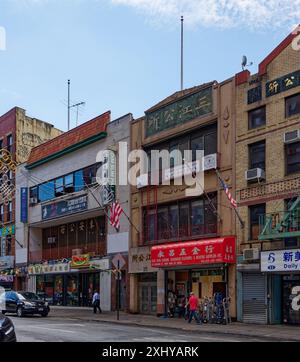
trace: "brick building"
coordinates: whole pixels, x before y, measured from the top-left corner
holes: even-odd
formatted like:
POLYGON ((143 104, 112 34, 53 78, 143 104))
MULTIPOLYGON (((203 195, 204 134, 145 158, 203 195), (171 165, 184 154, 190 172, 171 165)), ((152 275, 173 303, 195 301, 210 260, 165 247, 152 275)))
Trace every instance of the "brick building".
POLYGON ((299 245, 300 227, 299 219, 300 165, 300 52, 293 49, 293 44, 296 34, 290 34, 260 63, 258 73, 251 75, 247 69, 236 75, 236 186, 240 212, 245 224, 244 230, 237 224, 237 235, 240 247, 240 254, 238 268, 238 319, 245 322, 268 323, 300 323, 299 297, 300 283, 299 245))
MULTIPOLYGON (((32 148, 62 133, 63 132, 55 128, 52 124, 27 116, 25 110, 15 107, 0 117, 0 149, 4 149, 1 160, 5 164, 4 160, 8 155, 7 151, 11 154, 13 162, 17 164, 26 161, 32 148)), ((2 170, 1 177, 1 191, 0 214, 1 221, 0 236, 1 240, 0 257, 0 274, 10 274, 8 275, 0 275, 0 284, 7 287, 12 286, 13 280, 13 275, 15 264, 15 246, 16 242, 15 235, 15 198, 19 196, 15 191, 11 193, 12 197, 5 200, 6 193, 4 189, 7 185, 14 191, 15 177, 15 173, 13 169, 2 170)), ((17 278, 15 278, 15 286, 17 286, 17 278)))
MULTIPOLYGON (((175 161, 167 168, 161 165, 156 168, 152 167, 152 174, 158 173, 161 180, 158 186, 152 185, 147 173, 139 175, 137 187, 133 186, 131 192, 131 216, 133 224, 139 227, 131 229, 129 260, 130 284, 130 312, 135 313, 154 314, 161 315, 167 313, 168 305, 168 293, 176 293, 178 305, 193 290, 201 301, 205 297, 212 297, 217 291, 232 298, 231 315, 235 318, 235 261, 232 254, 227 261, 214 259, 217 244, 227 250, 227 242, 233 243, 229 248, 234 255, 235 249, 235 217, 224 192, 220 186, 214 169, 217 165, 223 178, 233 192, 235 188, 234 166, 235 112, 234 97, 235 87, 233 78, 221 83, 213 82, 181 91, 175 93, 145 112, 145 116, 132 122, 131 133, 131 150, 143 149, 150 159, 151 151, 202 150, 205 156, 204 187, 206 194, 189 195, 190 186, 186 182, 179 186, 176 181, 181 180, 183 175, 175 176, 175 170, 182 169, 182 161, 175 161), (197 254, 191 263, 192 255, 181 259, 182 252, 190 252, 189 247, 192 254, 197 254), (163 185, 162 180, 169 177, 171 185, 163 185), (169 254, 168 260, 163 258, 169 254)), ((184 174, 192 173, 185 169, 184 174)))
MULTIPOLYGON (((120 297, 121 309, 127 310, 129 290, 127 286, 129 224, 125 216, 121 216, 121 227, 119 233, 109 224, 105 194, 97 181, 98 174, 118 175, 117 162, 112 162, 108 156, 106 160, 98 153, 110 151, 119 159, 118 141, 129 143, 130 122, 132 118, 131 113, 111 122, 110 112, 107 112, 33 149, 27 162, 17 167, 17 188, 28 194, 24 199, 17 200, 17 235, 24 245, 18 261, 28 265, 28 277, 26 281, 25 289, 36 292, 51 304, 73 306, 90 306, 94 289, 100 290, 101 298, 101 306, 103 310, 115 309, 116 299, 116 281, 111 272, 112 259, 117 255, 121 255, 125 263, 122 267, 121 293, 120 297), (23 209, 28 210, 24 217, 23 209)), ((129 185, 115 187, 115 193, 125 212, 129 214, 129 185)))

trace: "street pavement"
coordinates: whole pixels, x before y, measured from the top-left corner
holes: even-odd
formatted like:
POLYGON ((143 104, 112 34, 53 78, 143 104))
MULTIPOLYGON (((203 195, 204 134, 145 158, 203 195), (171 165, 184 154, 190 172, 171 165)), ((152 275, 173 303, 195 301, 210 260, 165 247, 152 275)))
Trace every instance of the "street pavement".
POLYGON ((51 317, 45 318, 28 316, 23 318, 18 318, 12 315, 9 315, 15 326, 18 342, 150 342, 239 342, 262 341, 258 338, 241 336, 225 335, 221 333, 217 334, 197 334, 190 331, 177 331, 173 329, 168 330, 159 328, 142 327, 125 325, 118 325, 114 323, 89 321, 89 322, 78 321, 62 317, 51 317))

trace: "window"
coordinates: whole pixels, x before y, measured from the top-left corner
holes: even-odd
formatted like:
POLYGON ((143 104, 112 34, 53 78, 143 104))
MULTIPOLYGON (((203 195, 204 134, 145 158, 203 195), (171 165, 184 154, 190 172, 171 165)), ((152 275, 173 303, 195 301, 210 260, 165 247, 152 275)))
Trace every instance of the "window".
POLYGON ((266 107, 264 106, 250 111, 248 113, 248 125, 249 129, 257 128, 265 125, 266 123, 266 107))
POLYGON ((0 149, 4 148, 3 147, 3 139, 0 139, 0 149))
POLYGON ((286 170, 287 174, 291 174, 293 173, 300 172, 300 142, 295 142, 297 143, 293 143, 286 145, 286 170))
POLYGON ((263 142, 259 142, 249 145, 249 169, 260 168, 264 170, 265 170, 265 141, 261 141, 263 142))
POLYGON ((65 193, 73 193, 74 191, 74 175, 72 174, 68 174, 70 175, 65 176, 65 181, 64 179, 65 185, 65 193))
POLYGON ((58 197, 64 195, 64 178, 62 177, 60 178, 55 180, 55 197, 58 197))
POLYGON ((11 154, 12 152, 13 141, 13 137, 12 135, 8 135, 7 138, 7 149, 11 154))
POLYGON ((178 235, 178 215, 179 211, 178 209, 178 205, 174 205, 169 207, 169 229, 170 237, 172 238, 176 238, 178 235))
POLYGON ((204 227, 204 213, 203 200, 198 200, 200 201, 196 201, 192 202, 191 207, 192 212, 191 216, 192 220, 191 219, 192 231, 192 235, 199 235, 203 233, 204 227))
POLYGON ((8 255, 8 256, 12 254, 12 239, 11 235, 7 235, 9 236, 6 236, 6 255, 8 255))
POLYGON ((83 190, 85 185, 84 182, 83 170, 78 170, 80 171, 75 172, 74 176, 75 192, 79 192, 79 191, 83 190))
POLYGON ((39 186, 38 199, 41 202, 47 201, 52 199, 55 197, 54 186, 54 181, 50 181, 39 186))
POLYGON ((259 235, 259 219, 260 215, 265 215, 266 211, 266 205, 264 204, 259 204, 261 205, 257 205, 251 206, 249 207, 250 219, 250 236, 249 234, 250 240, 257 240, 259 235))
POLYGON ((184 237, 189 235, 189 202, 179 203, 179 237, 184 237))
POLYGON ((289 117, 300 113, 300 94, 297 94, 290 97, 286 98, 285 102, 286 108, 286 117, 289 117))
POLYGON ((33 198, 37 200, 39 199, 38 192, 38 187, 36 186, 37 187, 32 187, 30 190, 30 198, 33 198))
POLYGON ((10 201, 7 206, 7 213, 8 211, 7 216, 7 222, 11 222, 12 220, 12 202, 10 201))
MULTIPOLYGON (((144 233, 145 241, 164 240, 176 239, 178 238, 216 234, 217 230, 217 219, 211 205, 208 205, 207 201, 201 198, 197 200, 191 201, 179 202, 170 205, 158 207, 157 214, 155 210, 144 210, 144 233)), ((216 205, 216 194, 211 194, 210 196, 212 204, 216 205)))
POLYGON ((204 138, 203 136, 199 136, 194 138, 191 140, 192 160, 192 161, 196 161, 197 157, 197 151, 200 151, 204 150, 204 138))

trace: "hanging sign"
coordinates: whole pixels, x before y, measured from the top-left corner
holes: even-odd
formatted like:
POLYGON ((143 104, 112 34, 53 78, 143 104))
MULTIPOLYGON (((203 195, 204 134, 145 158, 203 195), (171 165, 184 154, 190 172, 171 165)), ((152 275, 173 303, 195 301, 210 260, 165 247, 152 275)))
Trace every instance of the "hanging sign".
POLYGON ((291 249, 289 250, 280 250, 261 252, 261 271, 264 272, 283 272, 281 271, 290 272, 295 271, 300 272, 300 249, 291 249))

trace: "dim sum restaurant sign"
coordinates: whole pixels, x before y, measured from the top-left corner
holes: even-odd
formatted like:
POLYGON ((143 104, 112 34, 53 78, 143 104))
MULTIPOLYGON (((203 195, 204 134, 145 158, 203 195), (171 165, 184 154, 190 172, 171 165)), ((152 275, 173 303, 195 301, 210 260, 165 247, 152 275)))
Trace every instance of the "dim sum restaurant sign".
POLYGON ((236 263, 236 250, 235 246, 236 242, 235 237, 222 238, 178 243, 166 244, 152 247, 151 252, 151 263, 152 267, 162 267, 181 266, 205 264, 226 263, 236 263))

